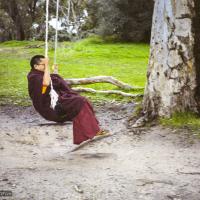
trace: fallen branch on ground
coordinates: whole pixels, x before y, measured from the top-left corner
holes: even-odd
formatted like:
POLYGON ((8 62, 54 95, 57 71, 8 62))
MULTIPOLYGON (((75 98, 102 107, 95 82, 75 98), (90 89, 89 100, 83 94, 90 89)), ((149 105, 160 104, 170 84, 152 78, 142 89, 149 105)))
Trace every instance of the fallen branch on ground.
POLYGON ((111 76, 96 76, 94 77, 85 78, 81 78, 65 79, 65 81, 70 85, 82 85, 86 84, 103 83, 110 83, 117 86, 118 87, 122 89, 145 89, 141 87, 133 87, 125 83, 118 80, 111 76))
POLYGON ((115 94, 120 95, 126 97, 130 97, 134 98, 137 97, 141 97, 144 95, 142 94, 133 94, 127 93, 117 90, 106 90, 108 91, 100 90, 96 90, 91 88, 87 88, 77 87, 76 88, 72 88, 74 91, 79 92, 83 92, 94 93, 109 94, 115 94))

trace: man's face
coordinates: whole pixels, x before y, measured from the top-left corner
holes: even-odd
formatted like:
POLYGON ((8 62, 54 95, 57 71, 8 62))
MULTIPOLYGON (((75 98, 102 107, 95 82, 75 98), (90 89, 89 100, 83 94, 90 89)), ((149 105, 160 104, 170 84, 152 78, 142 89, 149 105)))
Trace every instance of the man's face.
POLYGON ((45 64, 44 59, 40 59, 40 62, 38 64, 34 65, 34 68, 40 71, 45 71, 45 64))

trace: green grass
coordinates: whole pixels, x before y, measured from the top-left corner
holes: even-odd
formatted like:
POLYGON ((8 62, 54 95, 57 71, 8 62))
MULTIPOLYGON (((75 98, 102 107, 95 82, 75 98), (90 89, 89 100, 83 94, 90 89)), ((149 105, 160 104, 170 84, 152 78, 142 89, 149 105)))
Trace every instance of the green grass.
POLYGON ((191 112, 176 112, 178 113, 174 113, 172 117, 168 119, 166 118, 162 118, 160 119, 160 123, 165 126, 169 126, 169 127, 181 129, 183 128, 187 128, 196 132, 200 135, 200 120, 199 115, 196 114, 191 112))
MULTIPOLYGON (((58 54, 57 58, 59 65, 59 72, 63 77, 68 78, 88 77, 101 75, 112 76, 131 85, 144 87, 146 80, 146 69, 148 61, 149 51, 149 45, 145 44, 121 43, 104 42, 100 37, 92 37, 76 42, 64 42, 59 44, 58 54)), ((29 64, 30 58, 36 54, 44 54, 44 48, 30 48, 31 45, 39 44, 43 45, 43 42, 37 41, 25 41, 21 42, 17 41, 10 41, 8 42, 0 43, 0 103, 22 104, 30 104, 30 103, 27 91, 27 81, 26 76, 30 69, 29 64)), ((124 100, 124 98, 120 98, 113 95, 99 95, 86 95, 96 100, 103 100, 116 98, 119 100, 124 100)), ((116 87, 109 84, 103 84, 99 83, 88 86, 95 89, 117 89, 116 87)), ((52 63, 54 53, 53 48, 50 48, 49 55, 51 63, 52 63)), ((140 90, 141 91, 130 91, 133 93, 141 93, 144 91, 140 90)), ((51 43, 50 47, 54 45, 51 43)))

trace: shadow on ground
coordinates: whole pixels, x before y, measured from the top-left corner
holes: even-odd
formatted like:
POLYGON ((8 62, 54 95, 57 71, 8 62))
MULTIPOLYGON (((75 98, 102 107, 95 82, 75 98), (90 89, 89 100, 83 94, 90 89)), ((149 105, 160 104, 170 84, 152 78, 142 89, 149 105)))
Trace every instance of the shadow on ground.
POLYGON ((127 119, 133 113, 134 103, 120 104, 107 103, 103 105, 95 106, 96 113, 103 127, 110 130, 115 135, 89 144, 76 152, 68 153, 74 146, 72 143, 72 124, 69 122, 63 125, 55 125, 44 120, 30 107, 25 108, 9 106, 0 107, 0 190, 10 190, 14 193, 12 199, 16 200, 68 200, 140 200, 200 200, 200 142, 192 136, 186 131, 176 133, 169 129, 165 129, 161 127, 155 127, 137 132, 127 128, 127 119))

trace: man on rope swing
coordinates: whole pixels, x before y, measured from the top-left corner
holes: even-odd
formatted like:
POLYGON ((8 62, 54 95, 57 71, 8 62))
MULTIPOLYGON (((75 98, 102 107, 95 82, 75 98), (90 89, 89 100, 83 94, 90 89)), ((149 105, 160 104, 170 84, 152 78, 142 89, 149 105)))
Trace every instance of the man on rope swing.
POLYGON ((29 95, 32 101, 33 105, 36 110, 41 116, 47 120, 57 122, 73 121, 73 144, 79 144, 96 136, 104 135, 108 132, 100 129, 98 120, 96 118, 91 104, 85 97, 81 96, 70 88, 62 77, 57 74, 50 74, 48 59, 41 55, 36 55, 30 60, 31 70, 27 76, 28 80, 28 85, 29 95), (51 106, 51 99, 50 95, 51 85, 51 80, 54 89, 58 95, 58 100, 54 109, 51 106))

